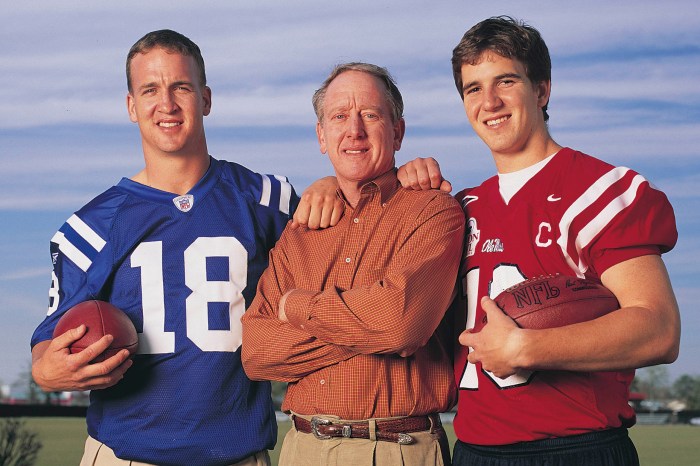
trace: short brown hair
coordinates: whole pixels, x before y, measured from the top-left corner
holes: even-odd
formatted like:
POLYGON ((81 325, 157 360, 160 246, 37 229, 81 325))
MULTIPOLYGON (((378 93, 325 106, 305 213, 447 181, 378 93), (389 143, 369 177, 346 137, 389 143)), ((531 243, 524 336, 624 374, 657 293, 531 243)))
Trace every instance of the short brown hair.
POLYGON ((139 53, 146 53, 155 48, 162 48, 171 52, 193 57, 199 69, 200 86, 206 86, 206 77, 204 61, 199 48, 195 43, 185 36, 177 32, 167 29, 148 32, 132 46, 128 54, 126 62, 126 72, 128 91, 132 93, 131 72, 130 67, 133 57, 139 53))
MULTIPOLYGON (((481 60, 484 52, 491 51, 505 58, 518 60, 524 65, 528 79, 534 83, 547 82, 551 81, 551 60, 548 49, 543 39, 537 30, 521 21, 516 20, 508 16, 498 16, 481 21, 466 32, 457 46, 453 50, 452 61, 453 77, 460 96, 464 99, 461 69, 464 64, 475 65, 481 60)), ((548 104, 544 105, 543 110, 545 122, 549 117, 546 110, 548 104)))

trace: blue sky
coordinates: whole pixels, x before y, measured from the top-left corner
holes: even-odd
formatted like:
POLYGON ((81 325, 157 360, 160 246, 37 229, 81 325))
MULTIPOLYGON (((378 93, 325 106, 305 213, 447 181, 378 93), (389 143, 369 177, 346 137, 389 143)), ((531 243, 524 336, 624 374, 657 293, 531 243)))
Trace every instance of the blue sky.
POLYGON ((469 127, 451 76, 450 53, 468 27, 487 17, 506 13, 538 27, 548 44, 553 61, 553 91, 549 108, 551 133, 558 142, 614 163, 634 168, 667 193, 675 208, 680 237, 677 247, 664 257, 681 307, 683 330, 680 358, 668 368, 672 378, 684 373, 700 375, 700 316, 695 305, 700 299, 700 156, 700 21, 697 1, 600 1, 570 2, 505 0, 494 5, 464 1, 389 1, 355 0, 348 2, 297 0, 275 2, 256 0, 177 2, 150 1, 92 2, 38 0, 5 4, 0 19, 0 167, 0 234, 0 309, 4 320, 0 332, 0 383, 11 384, 30 366, 29 337, 46 312, 50 279, 49 238, 71 213, 107 187, 139 171, 143 163, 137 127, 129 122, 125 107, 124 60, 130 45, 148 31, 169 27, 190 36, 203 50, 214 107, 205 121, 210 152, 216 157, 236 161, 256 171, 287 175, 300 193, 311 181, 332 171, 329 162, 320 154, 315 137, 311 95, 335 63, 359 60, 385 65, 393 73, 404 96, 407 134, 396 160, 400 163, 418 156, 435 156, 456 189, 476 184, 495 172, 490 153, 469 127))

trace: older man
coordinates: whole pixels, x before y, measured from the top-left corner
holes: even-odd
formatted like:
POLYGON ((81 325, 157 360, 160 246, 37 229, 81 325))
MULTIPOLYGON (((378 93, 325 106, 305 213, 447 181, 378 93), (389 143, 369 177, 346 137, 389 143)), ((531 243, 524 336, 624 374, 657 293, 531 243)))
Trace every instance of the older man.
POLYGON ((450 195, 439 191, 410 192, 401 188, 394 169, 394 152, 400 149, 405 130, 402 97, 387 70, 371 64, 351 63, 337 66, 312 99, 318 119, 317 134, 321 152, 329 155, 339 184, 339 194, 347 205, 344 217, 334 229, 319 231, 286 229, 270 256, 269 267, 261 277, 254 301, 243 318, 243 365, 250 378, 290 382, 282 409, 291 413, 294 425, 284 440, 280 465, 331 464, 401 464, 412 465, 449 464, 446 438, 437 413, 448 410, 456 400, 449 353, 438 330, 452 296, 463 241, 464 217, 458 204, 450 195))

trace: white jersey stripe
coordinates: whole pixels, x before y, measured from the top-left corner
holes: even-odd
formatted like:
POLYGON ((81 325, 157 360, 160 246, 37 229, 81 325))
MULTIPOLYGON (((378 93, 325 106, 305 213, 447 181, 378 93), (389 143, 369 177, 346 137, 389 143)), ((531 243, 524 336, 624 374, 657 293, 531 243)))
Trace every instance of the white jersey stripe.
POLYGON ((51 240, 59 246, 59 250, 69 259, 74 263, 84 272, 91 266, 92 262, 86 255, 77 248, 66 238, 62 232, 57 232, 51 240))
POLYGON ((261 195, 260 204, 264 206, 269 207, 271 194, 271 182, 267 175, 261 175, 262 179, 262 191, 261 195))
MULTIPOLYGON (((629 170, 629 168, 623 167, 617 167, 602 176, 585 191, 567 210, 563 215, 559 224, 559 231, 561 236, 557 239, 557 243, 561 249, 564 256, 571 269, 576 272, 579 277, 583 277, 586 270, 587 265, 582 269, 570 255, 568 249, 570 241, 569 234, 570 227, 576 217, 593 203, 611 186, 622 178, 629 170)), ((577 252, 580 253, 581 249, 576 238, 575 240, 577 247, 577 252)), ((597 225, 598 231, 603 228, 605 225, 597 225)))
MULTIPOLYGON (((628 189, 619 196, 614 199, 587 225, 581 229, 576 240, 576 247, 578 252, 585 248, 616 215, 631 204, 634 200, 639 186, 646 180, 640 175, 636 175, 628 189)), ((583 271, 588 270, 588 264, 583 262, 579 255, 579 269, 583 271)))
POLYGON ((74 213, 66 222, 84 239, 99 253, 104 247, 107 242, 103 239, 91 228, 78 217, 74 213))
POLYGON ((279 181, 281 185, 280 192, 280 198, 279 209, 283 214, 289 215, 290 211, 290 203, 292 190, 292 186, 284 176, 275 175, 275 178, 279 181))

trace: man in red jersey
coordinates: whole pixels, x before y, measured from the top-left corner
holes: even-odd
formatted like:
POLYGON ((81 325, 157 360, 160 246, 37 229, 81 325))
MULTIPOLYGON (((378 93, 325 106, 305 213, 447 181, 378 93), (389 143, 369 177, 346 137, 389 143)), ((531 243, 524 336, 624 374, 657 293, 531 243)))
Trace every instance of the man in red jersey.
MULTIPOLYGON (((673 210, 666 197, 634 170, 614 166, 560 145, 551 138, 546 122, 551 86, 551 64, 547 47, 537 30, 506 16, 484 20, 468 30, 453 52, 453 74, 471 126, 491 151, 499 173, 476 188, 462 190, 457 196, 466 212, 468 233, 460 275, 461 297, 456 314, 462 329, 455 357, 455 376, 460 390, 458 410, 454 425, 458 437, 453 458, 454 465, 638 465, 637 454, 626 432, 636 419, 627 401, 634 368, 675 361, 679 350, 680 322, 677 304, 661 254, 674 247, 677 237, 673 210), (588 322, 547 330, 525 330, 516 326, 492 301, 501 291, 525 279, 553 273, 578 276, 600 281, 617 296, 622 309, 588 322), (488 315, 487 325, 474 327, 488 315)), ((417 173, 428 173, 426 167, 411 163, 400 175, 412 176, 413 185, 432 184, 417 173)))

